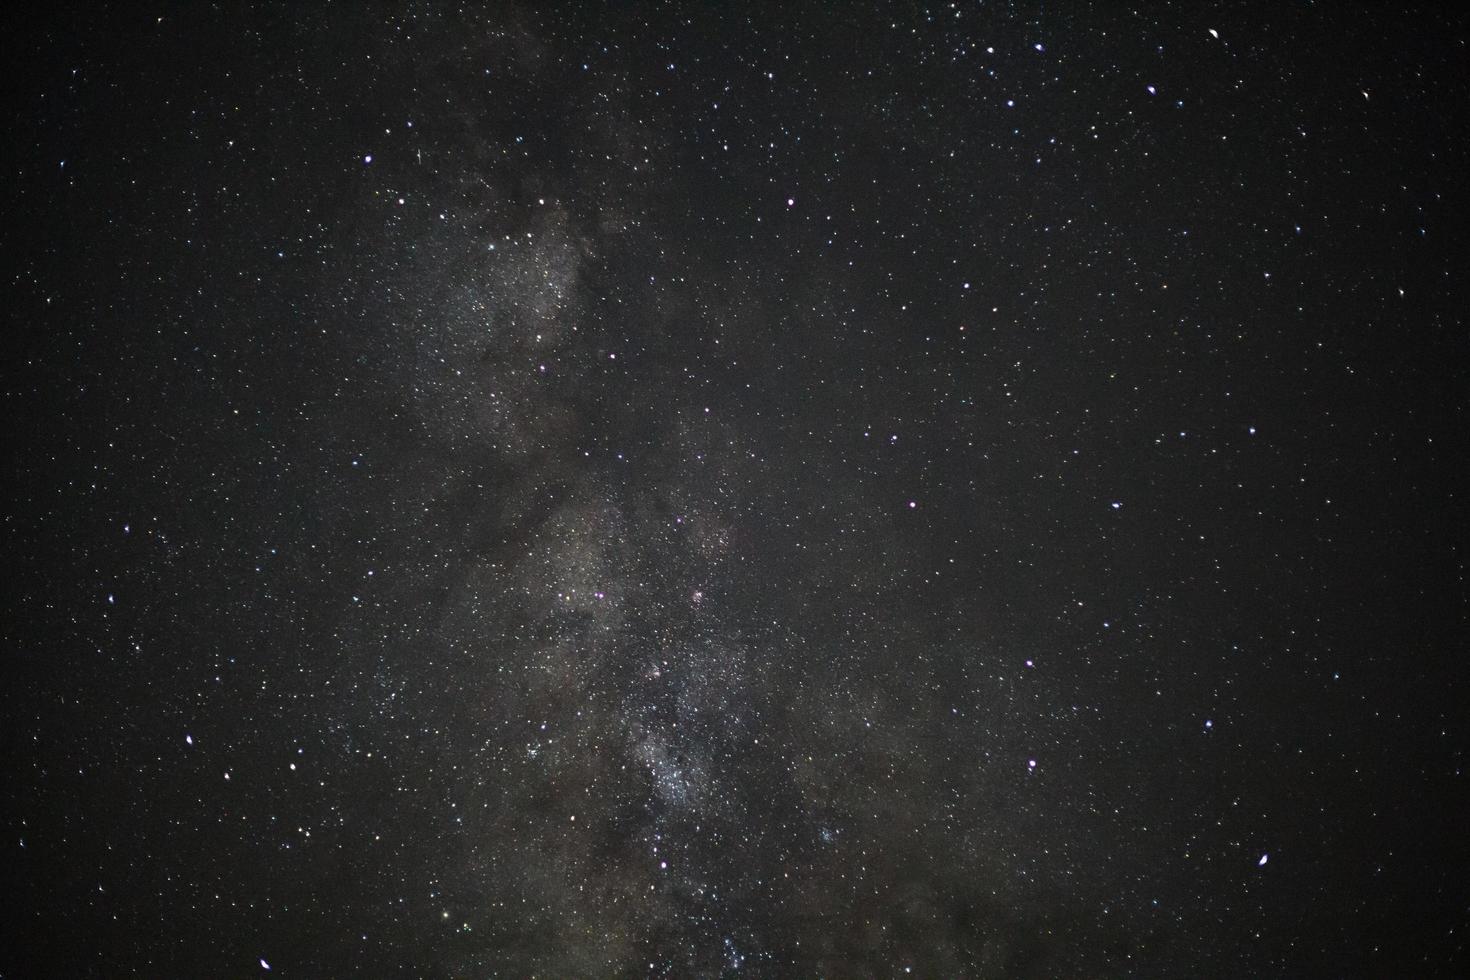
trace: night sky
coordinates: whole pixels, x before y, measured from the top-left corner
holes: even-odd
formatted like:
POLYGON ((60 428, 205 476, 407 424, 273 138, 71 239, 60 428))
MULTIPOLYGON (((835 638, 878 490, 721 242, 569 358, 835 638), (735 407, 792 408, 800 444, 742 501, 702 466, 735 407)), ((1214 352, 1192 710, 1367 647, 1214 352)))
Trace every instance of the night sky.
POLYGON ((1466 453, 1470 21, 1432 5, 968 3, 926 5, 361 5, 40 5, 7 27, 4 357, 4 842, 8 885, 0 971, 4 977, 1038 977, 1453 976, 1470 963, 1467 509, 1456 467, 1466 453))

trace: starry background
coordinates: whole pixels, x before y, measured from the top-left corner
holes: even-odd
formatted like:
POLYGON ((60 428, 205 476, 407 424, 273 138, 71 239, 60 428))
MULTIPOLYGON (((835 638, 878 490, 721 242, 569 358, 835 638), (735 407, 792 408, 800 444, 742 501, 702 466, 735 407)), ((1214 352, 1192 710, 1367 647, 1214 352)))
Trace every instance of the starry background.
POLYGON ((48 5, 10 25, 3 247, 7 282, 4 662, 5 976, 1164 976, 1450 975, 1466 967, 1466 509, 1454 466, 1466 447, 1467 20, 1434 8, 1293 4, 965 4, 318 7, 48 5))

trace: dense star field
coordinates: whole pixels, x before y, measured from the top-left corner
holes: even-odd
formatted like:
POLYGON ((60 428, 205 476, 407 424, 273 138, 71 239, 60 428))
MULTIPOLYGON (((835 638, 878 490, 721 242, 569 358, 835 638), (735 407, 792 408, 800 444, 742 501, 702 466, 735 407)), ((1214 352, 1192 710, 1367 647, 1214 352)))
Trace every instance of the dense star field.
POLYGON ((1452 976, 1468 969, 1466 508, 1457 466, 1466 454, 1470 21, 1429 5, 969 3, 922 5, 205 5, 38 6, 6 32, 5 358, 4 823, 8 888, 0 970, 4 977, 751 977, 1452 976))

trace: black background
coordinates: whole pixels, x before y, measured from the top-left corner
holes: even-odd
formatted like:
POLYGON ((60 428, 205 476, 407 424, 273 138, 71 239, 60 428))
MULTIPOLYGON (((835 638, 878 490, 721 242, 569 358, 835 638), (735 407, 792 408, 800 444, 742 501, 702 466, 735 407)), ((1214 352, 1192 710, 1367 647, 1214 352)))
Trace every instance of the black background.
POLYGON ((1467 958, 1465 506, 1454 468, 1464 454, 1467 23, 1430 5, 929 5, 325 6, 46 6, 12 24, 7 36, 6 347, 5 830, 11 881, 0 966, 6 976, 256 976, 408 976, 1454 976, 1467 958))

